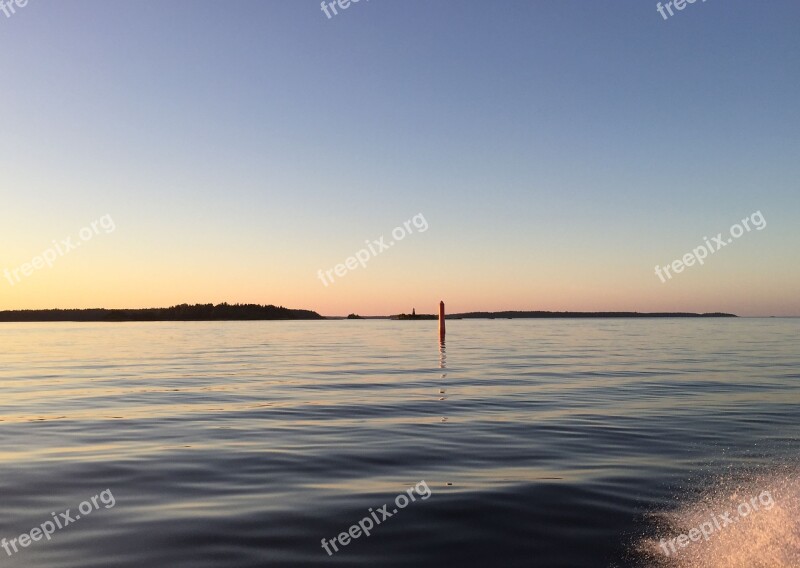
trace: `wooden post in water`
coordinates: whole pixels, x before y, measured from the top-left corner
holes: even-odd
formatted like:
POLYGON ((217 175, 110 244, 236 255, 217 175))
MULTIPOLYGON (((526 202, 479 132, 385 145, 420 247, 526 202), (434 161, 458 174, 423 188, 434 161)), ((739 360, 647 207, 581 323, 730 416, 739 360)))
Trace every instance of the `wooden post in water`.
POLYGON ((442 343, 445 338, 445 305, 443 301, 440 301, 439 312, 439 338, 442 343))

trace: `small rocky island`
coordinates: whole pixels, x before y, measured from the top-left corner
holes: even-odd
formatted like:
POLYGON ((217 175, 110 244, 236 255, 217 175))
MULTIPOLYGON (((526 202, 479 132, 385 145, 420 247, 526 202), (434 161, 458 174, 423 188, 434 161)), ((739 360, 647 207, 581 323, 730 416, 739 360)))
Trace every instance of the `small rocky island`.
POLYGON ((415 309, 412 309, 412 314, 401 314, 389 316, 389 319, 394 320, 434 320, 438 319, 438 315, 428 314, 416 314, 415 309))

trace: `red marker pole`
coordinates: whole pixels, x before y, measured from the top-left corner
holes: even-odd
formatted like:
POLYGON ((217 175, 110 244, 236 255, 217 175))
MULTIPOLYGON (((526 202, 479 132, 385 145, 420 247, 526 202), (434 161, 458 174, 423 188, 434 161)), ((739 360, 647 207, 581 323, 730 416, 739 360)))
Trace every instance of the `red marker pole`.
POLYGON ((439 335, 440 341, 444 341, 445 337, 445 305, 443 301, 440 301, 439 312, 439 335))

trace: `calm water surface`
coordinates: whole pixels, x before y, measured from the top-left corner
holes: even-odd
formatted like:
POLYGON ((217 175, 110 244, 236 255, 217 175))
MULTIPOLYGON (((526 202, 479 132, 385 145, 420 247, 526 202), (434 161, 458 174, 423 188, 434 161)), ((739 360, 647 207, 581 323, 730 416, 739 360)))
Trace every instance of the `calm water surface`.
MULTIPOLYGON (((670 320, 506 320, 449 322, 446 347, 439 346, 435 322, 356 321, 80 324, 0 324, 0 498, 0 538, 14 539, 67 510, 109 488, 116 506, 99 509, 10 556, 0 548, 0 565, 16 567, 228 567, 303 566, 623 567, 651 565, 637 553, 644 538, 667 536, 659 514, 693 507, 694 495, 711 488, 719 496, 743 490, 729 479, 791 481, 798 452, 800 388, 799 320, 766 319, 670 320), (396 496, 424 480, 430 490, 372 530, 330 556, 320 546, 386 503, 393 512, 396 496)), ((738 566, 752 542, 705 551, 698 542, 690 566, 738 566)), ((786 566, 800 565, 794 543, 783 544, 786 566)), ((785 514, 796 496, 784 487, 778 506, 785 514)), ((785 530, 788 519, 761 513, 785 530)))

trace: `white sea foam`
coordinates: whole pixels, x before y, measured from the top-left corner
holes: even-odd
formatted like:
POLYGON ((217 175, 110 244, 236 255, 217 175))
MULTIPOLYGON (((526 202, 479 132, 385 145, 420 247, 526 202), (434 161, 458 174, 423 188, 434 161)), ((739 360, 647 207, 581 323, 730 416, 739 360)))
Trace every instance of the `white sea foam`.
POLYGON ((800 564, 800 482, 796 472, 752 476, 746 480, 722 480, 695 500, 671 512, 656 515, 657 537, 644 539, 637 549, 647 560, 646 566, 654 568, 797 568, 800 564), (715 517, 719 525, 709 537, 690 542, 684 547, 677 546, 674 554, 667 543, 666 552, 664 543, 706 523, 715 517), (758 504, 758 508, 741 516, 738 510, 741 503, 752 503, 758 504), (774 505, 765 507, 765 491, 774 501, 774 505), (721 519, 727 512, 734 521, 726 525, 721 519))

